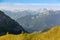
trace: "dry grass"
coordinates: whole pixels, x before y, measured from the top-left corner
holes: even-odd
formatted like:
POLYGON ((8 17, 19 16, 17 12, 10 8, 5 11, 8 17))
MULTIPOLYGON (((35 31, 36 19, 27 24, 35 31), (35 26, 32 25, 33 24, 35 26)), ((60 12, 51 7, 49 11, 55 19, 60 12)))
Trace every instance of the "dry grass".
POLYGON ((7 34, 3 36, 0 37, 0 40, 60 40, 60 26, 57 26, 53 28, 47 32, 41 33, 34 33, 30 34, 24 33, 17 35, 7 34))

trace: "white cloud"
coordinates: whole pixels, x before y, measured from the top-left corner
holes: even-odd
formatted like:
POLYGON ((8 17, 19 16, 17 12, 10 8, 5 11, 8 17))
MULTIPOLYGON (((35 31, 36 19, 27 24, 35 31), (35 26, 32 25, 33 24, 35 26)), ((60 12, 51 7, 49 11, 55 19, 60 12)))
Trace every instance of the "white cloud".
POLYGON ((0 9, 11 10, 16 10, 14 9, 21 10, 26 10, 30 9, 31 10, 35 10, 43 8, 45 8, 57 10, 57 9, 60 10, 60 4, 34 4, 36 3, 32 4, 33 3, 28 4, 18 3, 0 3, 0 9))

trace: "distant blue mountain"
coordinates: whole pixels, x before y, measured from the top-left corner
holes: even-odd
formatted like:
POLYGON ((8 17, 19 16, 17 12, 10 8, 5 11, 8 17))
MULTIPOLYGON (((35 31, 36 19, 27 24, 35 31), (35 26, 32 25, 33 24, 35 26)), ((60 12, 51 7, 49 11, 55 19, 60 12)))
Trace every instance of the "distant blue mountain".
POLYGON ((54 10, 56 11, 52 10, 47 10, 35 11, 30 10, 18 11, 5 10, 3 10, 5 13, 13 19, 15 19, 21 26, 22 24, 22 27, 26 30, 31 33, 32 32, 37 32, 41 31, 44 32, 44 30, 48 30, 53 26, 55 26, 60 25, 60 10, 54 10))
POLYGON ((34 11, 29 10, 19 11, 15 11, 7 10, 3 10, 5 13, 6 14, 11 17, 11 18, 16 20, 18 18, 23 17, 27 15, 33 15, 37 13, 34 11))
POLYGON ((25 29, 26 30, 31 33, 32 32, 33 32, 37 31, 35 32, 42 31, 49 29, 54 26, 60 25, 60 10, 55 11, 51 10, 47 10, 46 12, 38 13, 34 15, 27 15, 23 17, 17 19, 17 22, 22 25, 25 29))

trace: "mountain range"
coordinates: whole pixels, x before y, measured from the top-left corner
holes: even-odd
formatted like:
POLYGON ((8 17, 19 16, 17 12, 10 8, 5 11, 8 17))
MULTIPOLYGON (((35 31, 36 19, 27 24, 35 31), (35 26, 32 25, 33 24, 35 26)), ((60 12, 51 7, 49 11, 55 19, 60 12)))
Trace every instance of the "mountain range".
POLYGON ((25 29, 26 30, 31 33, 32 32, 39 32, 40 30, 40 32, 44 31, 42 32, 47 31, 54 26, 60 25, 60 10, 55 10, 57 11, 52 10, 48 10, 44 12, 41 12, 40 14, 40 12, 34 15, 27 15, 23 17, 17 19, 17 22, 22 25, 25 29))
POLYGON ((3 10, 5 13, 13 19, 15 19, 21 26, 22 24, 22 27, 26 30, 31 33, 32 32, 42 32, 47 31, 54 26, 60 25, 60 10, 41 10, 37 11, 27 10, 21 11, 17 10, 15 11, 7 10, 3 10))

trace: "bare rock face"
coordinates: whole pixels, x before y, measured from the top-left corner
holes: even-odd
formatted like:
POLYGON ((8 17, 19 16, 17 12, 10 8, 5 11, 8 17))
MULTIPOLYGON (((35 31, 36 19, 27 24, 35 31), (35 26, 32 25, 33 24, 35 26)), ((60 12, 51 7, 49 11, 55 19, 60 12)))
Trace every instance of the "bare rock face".
POLYGON ((0 11, 0 35, 4 35, 8 32, 10 34, 19 34, 23 32, 21 31, 26 32, 22 27, 22 26, 18 24, 15 20, 11 19, 10 17, 5 14, 3 13, 5 12, 0 11))

